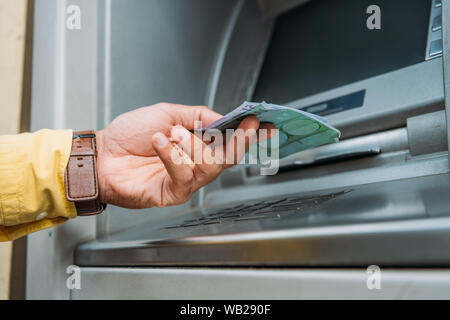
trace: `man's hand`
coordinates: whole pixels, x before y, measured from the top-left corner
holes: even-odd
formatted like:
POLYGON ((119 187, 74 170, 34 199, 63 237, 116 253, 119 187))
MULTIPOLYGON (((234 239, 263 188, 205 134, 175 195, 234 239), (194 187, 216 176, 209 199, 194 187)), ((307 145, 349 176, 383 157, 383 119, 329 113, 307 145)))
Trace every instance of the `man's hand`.
MULTIPOLYGON (((198 189, 214 180, 228 164, 205 162, 196 165, 191 156, 195 148, 200 148, 206 158, 210 155, 209 145, 201 140, 199 145, 194 143, 195 139, 200 139, 189 131, 194 129, 194 121, 201 121, 204 127, 223 116, 205 107, 192 107, 170 104, 158 104, 153 106, 141 108, 124 114, 118 117, 104 130, 97 132, 98 166, 98 174, 100 193, 100 198, 102 202, 128 208, 147 208, 155 206, 161 207, 180 204, 186 202, 198 189)), ((248 117, 241 122, 240 129, 255 135, 260 123, 256 117, 248 117)), ((244 145, 237 144, 235 148, 234 163, 239 162, 248 147, 250 137, 244 145)))

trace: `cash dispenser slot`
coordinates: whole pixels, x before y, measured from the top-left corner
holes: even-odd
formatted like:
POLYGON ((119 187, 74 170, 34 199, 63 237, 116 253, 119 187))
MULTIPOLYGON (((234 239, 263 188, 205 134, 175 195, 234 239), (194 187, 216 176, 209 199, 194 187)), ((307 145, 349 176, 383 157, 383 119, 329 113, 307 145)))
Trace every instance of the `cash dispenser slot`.
MULTIPOLYGON (((300 152, 280 160, 279 172, 301 169, 305 169, 311 166, 337 163, 343 161, 348 161, 365 157, 376 156, 382 153, 389 153, 403 150, 408 151, 410 157, 439 152, 447 151, 447 131, 445 110, 429 113, 414 117, 408 118, 406 127, 390 130, 343 140, 337 143, 322 146, 312 149, 300 152)), ((247 170, 250 176, 255 175, 259 173, 259 167, 247 170)))
POLYGON ((305 169, 310 166, 327 164, 331 164, 342 161, 347 161, 363 157, 374 156, 384 153, 399 151, 408 149, 408 139, 407 128, 397 128, 399 129, 390 130, 382 132, 344 140, 334 144, 326 145, 300 152, 285 159, 280 160, 280 172, 296 169, 305 169))
POLYGON ((330 152, 324 155, 318 156, 310 160, 297 160, 290 164, 282 166, 279 171, 280 172, 288 171, 297 169, 301 167, 308 167, 306 166, 325 164, 332 163, 338 161, 357 159, 363 157, 372 156, 377 155, 381 153, 381 148, 377 147, 369 148, 363 148, 355 148, 351 150, 342 150, 336 153, 330 152))

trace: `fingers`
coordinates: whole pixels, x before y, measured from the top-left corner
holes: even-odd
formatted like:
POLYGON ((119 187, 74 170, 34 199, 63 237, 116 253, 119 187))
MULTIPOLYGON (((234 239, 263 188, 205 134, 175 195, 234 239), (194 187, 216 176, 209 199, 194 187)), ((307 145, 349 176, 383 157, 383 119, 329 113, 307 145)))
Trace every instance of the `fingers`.
POLYGON ((266 130, 267 134, 265 135, 258 135, 258 142, 261 142, 263 137, 267 139, 269 139, 274 135, 275 135, 277 128, 272 123, 264 122, 266 123, 261 123, 259 127, 259 130, 266 130))
POLYGON ((255 116, 248 116, 242 120, 238 128, 239 129, 241 129, 245 131, 249 130, 253 130, 256 131, 259 127, 259 123, 260 125, 259 119, 255 116))
POLYGON ((164 165, 170 177, 171 189, 174 194, 180 197, 185 198, 191 195, 194 178, 192 169, 194 165, 190 158, 186 156, 182 150, 172 145, 164 134, 158 132, 153 135, 152 140, 153 146, 164 165))
POLYGON ((195 184, 198 188, 214 180, 220 173, 222 169, 222 164, 220 161, 216 161, 213 151, 202 139, 202 138, 190 132, 186 129, 180 126, 174 126, 171 131, 172 133, 172 138, 177 141, 178 145, 182 148, 185 153, 190 156, 195 165, 194 170, 194 174, 195 184))
POLYGON ((237 143, 236 144, 236 156, 237 158, 235 164, 239 163, 245 155, 245 154, 249 149, 250 145, 257 143, 257 131, 260 124, 259 119, 255 116, 249 116, 244 119, 240 124, 235 134, 237 143), (243 143, 239 140, 239 139, 243 139, 243 143))
POLYGON ((195 164, 202 164, 206 163, 209 164, 213 164, 214 162, 212 151, 206 144, 202 139, 202 137, 197 136, 181 126, 173 126, 171 132, 171 136, 191 159, 195 164))
POLYGON ((192 130, 195 129, 195 122, 201 122, 201 126, 205 127, 223 116, 216 112, 205 106, 189 106, 173 104, 160 104, 160 107, 167 110, 169 112, 177 119, 176 123, 182 126, 188 130, 192 130))
POLYGON ((225 168, 228 168, 240 162, 245 155, 251 145, 257 143, 257 132, 259 125, 259 119, 254 116, 250 116, 242 120, 238 128, 234 132, 231 137, 227 139, 226 152, 226 161, 225 168))
MULTIPOLYGON (((259 127, 259 119, 254 116, 250 116, 242 120, 239 126, 227 140, 226 144, 221 147, 216 146, 214 151, 199 137, 181 126, 173 126, 171 132, 171 138, 176 142, 195 165, 193 168, 196 173, 200 172, 205 179, 203 180, 208 180, 212 177, 216 177, 220 172, 224 168, 230 167, 240 162, 251 145, 257 143, 257 131, 259 127)), ((264 124, 263 129, 269 129, 274 128, 273 124, 264 124)), ((270 138, 270 129, 268 136, 270 138)), ((220 136, 218 140, 222 140, 220 136)), ((216 143, 220 146, 221 143, 216 143)))

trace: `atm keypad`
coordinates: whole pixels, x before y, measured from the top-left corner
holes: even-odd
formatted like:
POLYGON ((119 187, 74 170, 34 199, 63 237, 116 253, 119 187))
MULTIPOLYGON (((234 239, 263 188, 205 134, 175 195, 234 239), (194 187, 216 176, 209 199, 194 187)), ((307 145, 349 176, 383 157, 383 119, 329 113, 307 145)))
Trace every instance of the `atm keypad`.
POLYGON ((311 209, 325 202, 335 198, 343 194, 350 192, 352 190, 324 195, 319 195, 308 197, 297 197, 281 198, 273 200, 261 201, 250 204, 241 204, 231 207, 219 209, 196 219, 185 220, 182 224, 165 227, 167 229, 180 228, 216 224, 224 222, 232 222, 247 221, 265 219, 276 219, 287 213, 296 213, 303 214, 307 212, 311 209))

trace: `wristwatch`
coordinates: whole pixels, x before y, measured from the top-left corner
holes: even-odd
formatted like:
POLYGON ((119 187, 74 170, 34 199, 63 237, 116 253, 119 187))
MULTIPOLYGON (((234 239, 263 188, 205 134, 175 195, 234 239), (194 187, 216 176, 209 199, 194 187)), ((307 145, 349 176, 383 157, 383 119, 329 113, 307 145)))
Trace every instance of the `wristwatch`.
POLYGON ((101 203, 99 195, 99 190, 97 172, 97 161, 96 136, 94 131, 81 131, 73 133, 72 148, 68 164, 65 173, 65 185, 66 197, 68 201, 74 202, 78 216, 88 216, 100 214, 105 209, 106 205, 101 203))

